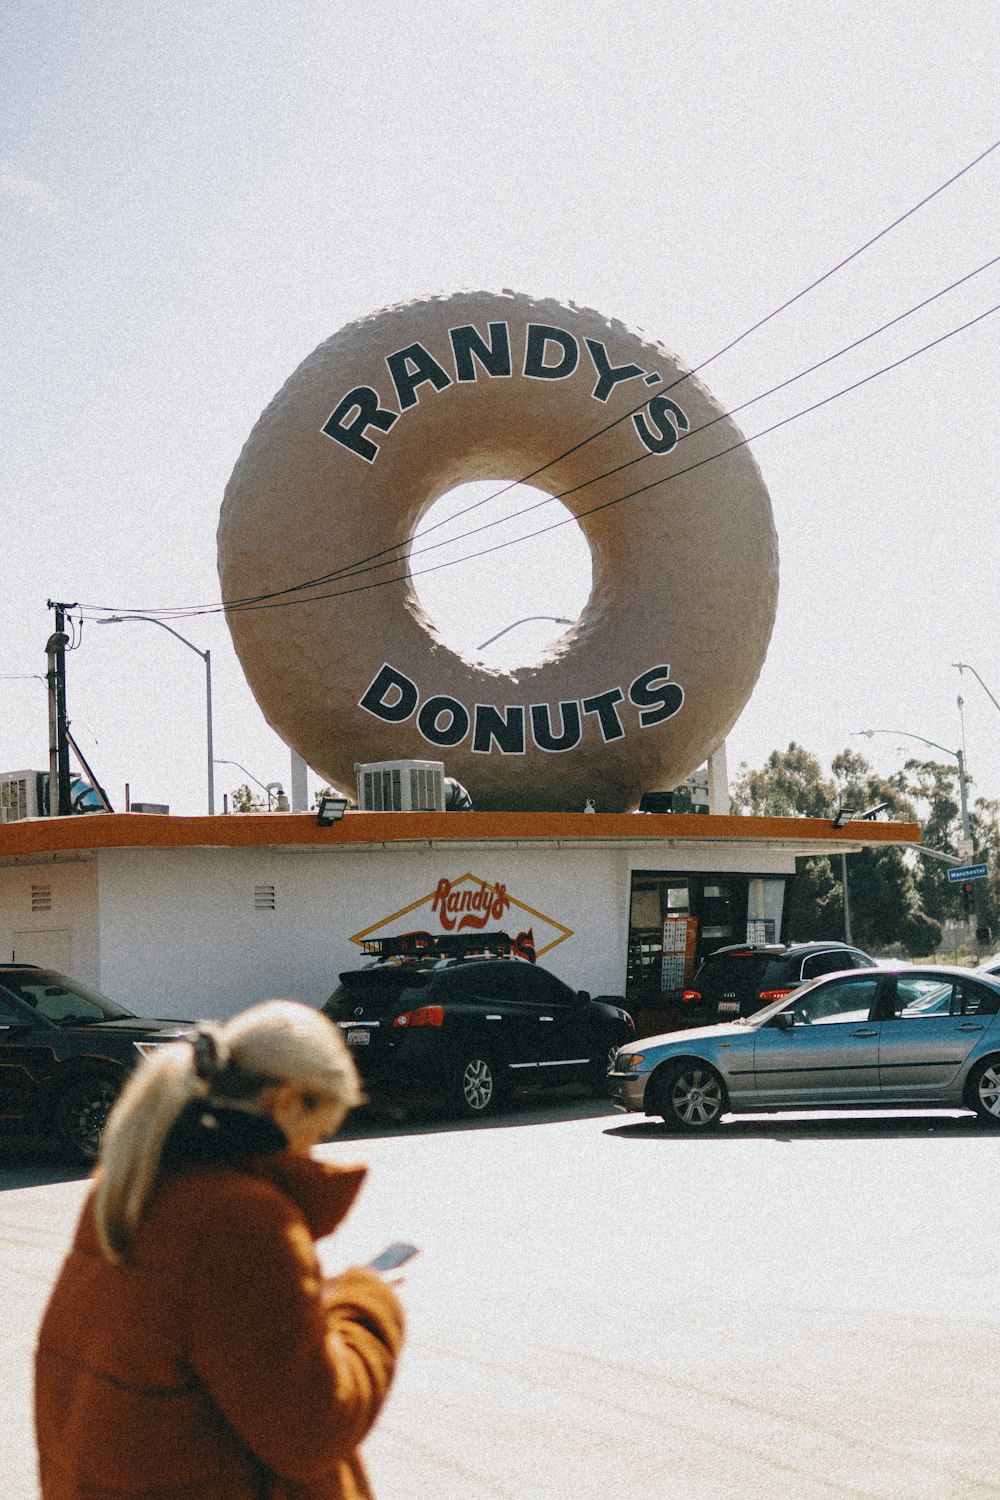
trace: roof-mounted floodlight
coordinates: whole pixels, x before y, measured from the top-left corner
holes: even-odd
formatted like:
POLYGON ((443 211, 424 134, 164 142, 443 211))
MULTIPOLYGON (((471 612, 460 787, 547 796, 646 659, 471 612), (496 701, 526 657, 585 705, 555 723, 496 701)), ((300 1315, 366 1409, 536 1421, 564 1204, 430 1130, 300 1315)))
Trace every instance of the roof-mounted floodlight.
POLYGON ((838 829, 857 818, 856 810, 842 806, 837 811, 833 819, 833 828, 838 829))
POLYGON ((345 796, 324 794, 319 798, 316 822, 319 827, 328 827, 342 819, 347 808, 348 800, 345 796))
POLYGON ((880 802, 856 816, 859 821, 875 821, 879 813, 887 810, 889 806, 889 802, 880 802))

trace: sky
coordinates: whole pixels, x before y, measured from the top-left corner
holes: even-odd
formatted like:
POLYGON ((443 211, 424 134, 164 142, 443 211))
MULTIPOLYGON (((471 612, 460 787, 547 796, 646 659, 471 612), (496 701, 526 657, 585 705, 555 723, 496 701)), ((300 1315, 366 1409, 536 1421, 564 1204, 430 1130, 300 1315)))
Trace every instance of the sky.
MULTIPOLYGON (((1000 10, 992 0, 888 3, 691 0, 370 3, 8 0, 0 10, 0 196, 5 584, 0 602, 0 770, 47 767, 46 652, 54 600, 132 611, 218 601, 215 536, 225 483, 258 416, 305 356, 348 321, 392 303, 447 290, 506 287, 588 306, 645 331, 689 364, 732 411, 1000 255, 1000 150, 797 304, 715 360, 710 356, 852 252, 999 139, 1000 10)), ((770 492, 781 556, 780 599, 770 650, 755 692, 727 741, 730 774, 794 740, 828 762, 849 745, 887 774, 926 749, 913 735, 965 752, 974 794, 1000 798, 1000 711, 963 661, 1000 701, 998 314, 750 445, 770 492)), ((72 732, 117 809, 130 796, 192 814, 206 810, 205 670, 193 652, 151 623, 100 627, 89 617, 66 664, 72 732)), ((513 589, 465 563, 436 576, 444 596, 422 595, 447 637, 471 650, 524 615, 578 616, 589 586, 586 544, 571 553, 564 530, 554 555, 513 589)), ((1000 303, 997 265, 850 354, 737 415, 748 437, 870 375, 1000 303)), ((172 622, 212 663, 215 756, 217 799, 243 781, 288 781, 290 753, 264 721, 240 670, 221 614, 172 622)), ((562 627, 519 625, 482 658, 512 665, 562 627)))

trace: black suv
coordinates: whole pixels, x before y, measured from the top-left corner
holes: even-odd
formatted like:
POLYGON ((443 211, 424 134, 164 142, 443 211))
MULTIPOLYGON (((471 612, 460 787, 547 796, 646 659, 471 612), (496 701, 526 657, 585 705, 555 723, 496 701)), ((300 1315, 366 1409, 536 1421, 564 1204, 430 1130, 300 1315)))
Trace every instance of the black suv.
POLYGON ((129 1071, 154 1047, 183 1036, 190 1022, 152 1020, 138 1017, 101 994, 53 970, 26 964, 0 964, 0 1117, 5 1128, 56 1137, 74 1164, 92 1164, 96 1159, 105 1118, 129 1071))
POLYGON ((527 957, 518 956, 531 948, 503 933, 452 936, 415 933, 365 944, 378 958, 366 967, 340 974, 340 985, 322 1009, 340 1026, 370 1095, 379 1098, 421 1095, 443 1098, 465 1117, 483 1117, 497 1108, 515 1085, 545 1085, 581 1080, 603 1093, 613 1052, 634 1036, 634 1025, 618 996, 592 999, 586 991, 575 991, 527 957))
POLYGON ((680 1026, 703 1025, 751 1015, 772 1001, 790 993, 804 982, 836 971, 873 967, 874 960, 862 951, 843 943, 831 941, 783 945, 753 946, 745 943, 723 947, 708 955, 695 975, 690 988, 682 992, 680 1026))

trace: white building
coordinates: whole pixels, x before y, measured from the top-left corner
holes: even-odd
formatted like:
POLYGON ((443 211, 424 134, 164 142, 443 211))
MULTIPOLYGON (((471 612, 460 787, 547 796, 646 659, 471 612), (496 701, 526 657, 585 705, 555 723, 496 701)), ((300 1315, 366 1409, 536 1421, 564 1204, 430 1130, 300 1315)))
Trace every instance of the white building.
POLYGON ((0 954, 66 971, 144 1015, 219 1018, 260 999, 283 995, 321 1004, 335 988, 340 972, 364 962, 363 939, 413 931, 530 933, 538 958, 573 987, 599 994, 628 994, 633 1009, 663 1004, 705 951, 748 936, 807 937, 782 931, 786 888, 796 856, 848 853, 873 844, 919 843, 918 825, 862 822, 837 830, 829 821, 686 815, 352 812, 325 829, 308 813, 182 818, 123 814, 25 820, 0 826, 0 954))

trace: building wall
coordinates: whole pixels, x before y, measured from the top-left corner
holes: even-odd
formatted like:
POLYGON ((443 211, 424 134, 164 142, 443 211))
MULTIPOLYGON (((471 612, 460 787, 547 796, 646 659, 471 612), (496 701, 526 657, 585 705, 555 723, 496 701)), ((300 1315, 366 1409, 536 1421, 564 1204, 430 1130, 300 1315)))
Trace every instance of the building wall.
POLYGON ((0 869, 0 961, 17 960, 60 969, 87 983, 100 988, 99 911, 99 864, 94 854, 78 854, 54 859, 50 857, 16 864, 0 869))
POLYGON ((461 894, 499 885, 511 902, 499 919, 488 915, 484 930, 532 931, 543 962, 569 984, 596 993, 622 993, 627 935, 628 872, 625 851, 554 849, 410 849, 398 846, 388 850, 114 850, 101 852, 101 989, 143 1014, 219 1017, 266 997, 283 995, 321 1004, 337 985, 339 973, 366 960, 352 935, 447 930, 431 902, 445 880, 461 894), (266 898, 273 886, 274 910, 255 908, 262 887, 266 898))
POLYGON ((791 872, 795 859, 781 852, 721 845, 706 847, 561 847, 554 842, 544 845, 391 846, 383 848, 116 849, 100 851, 100 988, 142 1014, 189 1017, 222 1017, 260 999, 283 994, 319 1005, 333 992, 340 972, 366 960, 355 937, 423 930, 439 933, 466 920, 483 922, 485 930, 532 931, 540 961, 572 986, 598 994, 624 994, 631 870, 663 868, 791 872), (506 903, 498 916, 470 908, 470 899, 485 888, 506 903), (442 882, 446 882, 457 909, 442 912, 442 882), (274 909, 257 909, 273 888, 274 909))

